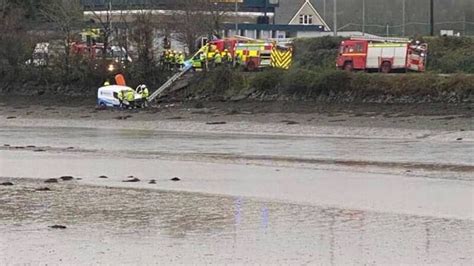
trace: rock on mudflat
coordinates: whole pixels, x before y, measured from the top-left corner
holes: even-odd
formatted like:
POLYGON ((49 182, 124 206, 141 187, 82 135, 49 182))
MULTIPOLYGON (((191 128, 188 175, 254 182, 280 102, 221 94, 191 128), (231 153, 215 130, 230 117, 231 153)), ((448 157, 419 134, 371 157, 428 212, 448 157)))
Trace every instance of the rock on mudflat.
POLYGON ((149 184, 156 184, 156 180, 153 179, 149 181, 149 184))
POLYGON ((279 122, 286 123, 288 125, 293 125, 300 124, 298 122, 291 120, 282 120, 279 122))
POLYGON ((47 179, 43 182, 46 183, 58 183, 58 180, 55 178, 50 178, 48 179, 47 179))
POLYGON ((11 186, 15 185, 11 182, 4 182, 0 183, 1 186, 11 186))
POLYGON ((54 225, 50 226, 47 226, 53 229, 66 229, 67 227, 63 225, 54 225))
POLYGON ((216 122, 208 122, 205 124, 210 125, 222 125, 227 123, 223 121, 218 121, 216 122))
POLYGON ((177 177, 174 177, 169 180, 173 181, 180 181, 181 179, 177 177))
POLYGON ((51 189, 47 187, 41 187, 43 188, 38 188, 34 190, 36 191, 51 191, 51 189))
POLYGON ((137 178, 132 178, 127 180, 121 181, 124 182, 138 182, 141 180, 137 178))
POLYGON ((107 177, 109 176, 102 175, 97 178, 106 179, 109 178, 107 177))
POLYGON ((463 140, 463 138, 458 138, 455 140, 459 141, 463 140))
POLYGON ((74 179, 74 177, 70 176, 61 176, 60 179, 64 181, 69 181, 74 179))

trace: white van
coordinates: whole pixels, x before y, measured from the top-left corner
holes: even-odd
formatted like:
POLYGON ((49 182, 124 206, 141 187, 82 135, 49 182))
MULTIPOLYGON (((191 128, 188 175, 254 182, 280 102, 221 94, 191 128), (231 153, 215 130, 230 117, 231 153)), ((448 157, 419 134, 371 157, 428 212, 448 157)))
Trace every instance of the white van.
POLYGON ((121 107, 121 104, 118 98, 118 93, 121 91, 128 91, 130 90, 134 92, 135 97, 135 101, 141 101, 141 95, 131 88, 126 86, 116 85, 109 85, 98 88, 97 101, 98 106, 103 107, 121 107))

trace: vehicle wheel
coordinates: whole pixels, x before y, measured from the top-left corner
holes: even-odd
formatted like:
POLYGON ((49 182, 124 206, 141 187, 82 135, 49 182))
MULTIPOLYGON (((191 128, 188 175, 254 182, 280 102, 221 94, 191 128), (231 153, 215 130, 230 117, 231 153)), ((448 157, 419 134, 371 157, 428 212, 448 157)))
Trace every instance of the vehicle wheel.
POLYGON ((391 71, 391 63, 389 62, 383 62, 381 68, 381 72, 384 73, 390 73, 391 71))
POLYGON ((353 63, 351 62, 346 62, 344 65, 343 69, 347 71, 352 72, 353 70, 353 63))

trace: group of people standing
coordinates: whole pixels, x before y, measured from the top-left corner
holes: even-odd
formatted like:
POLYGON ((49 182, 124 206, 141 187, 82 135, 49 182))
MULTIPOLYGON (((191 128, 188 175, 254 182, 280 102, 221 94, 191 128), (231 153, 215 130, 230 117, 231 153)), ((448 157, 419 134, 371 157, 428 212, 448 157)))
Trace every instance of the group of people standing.
POLYGON ((177 71, 181 70, 184 66, 185 59, 185 55, 184 52, 169 49, 165 49, 162 53, 160 57, 160 64, 162 68, 171 71, 177 71))
POLYGON ((197 57, 193 61, 193 66, 196 70, 196 68, 201 68, 204 70, 221 66, 239 66, 241 62, 241 56, 238 54, 236 54, 235 59, 232 55, 226 48, 221 52, 217 49, 211 49, 211 51, 205 52, 200 52, 197 57))
POLYGON ((119 99, 121 107, 131 109, 139 107, 147 107, 148 103, 149 91, 146 85, 143 84, 138 86, 135 90, 131 89, 125 90, 121 90, 118 94, 117 98, 119 99), (136 97, 138 95, 141 97, 136 97))

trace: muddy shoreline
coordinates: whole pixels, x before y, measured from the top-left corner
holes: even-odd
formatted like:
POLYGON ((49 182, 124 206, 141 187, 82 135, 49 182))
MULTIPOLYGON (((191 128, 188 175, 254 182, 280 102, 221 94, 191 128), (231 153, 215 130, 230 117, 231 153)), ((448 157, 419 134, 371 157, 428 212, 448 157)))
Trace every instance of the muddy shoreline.
POLYGON ((473 129, 474 117, 474 103, 448 104, 441 103, 403 104, 350 103, 346 104, 330 103, 319 103, 308 101, 221 101, 191 101, 159 102, 146 109, 126 110, 109 109, 105 110, 100 110, 96 108, 94 99, 90 97, 60 97, 56 98, 46 97, 8 97, 0 100, 0 115, 4 116, 3 120, 26 119, 61 119, 86 121, 95 120, 159 121, 182 121, 207 122, 211 124, 234 122, 253 122, 262 124, 273 123, 285 124, 289 127, 298 125, 327 126, 379 127, 388 128, 433 129, 461 131, 473 129))

